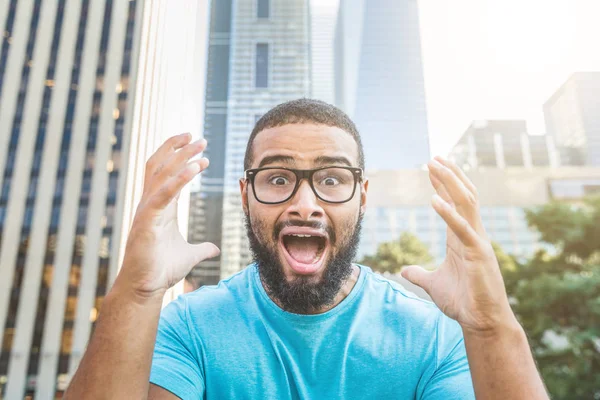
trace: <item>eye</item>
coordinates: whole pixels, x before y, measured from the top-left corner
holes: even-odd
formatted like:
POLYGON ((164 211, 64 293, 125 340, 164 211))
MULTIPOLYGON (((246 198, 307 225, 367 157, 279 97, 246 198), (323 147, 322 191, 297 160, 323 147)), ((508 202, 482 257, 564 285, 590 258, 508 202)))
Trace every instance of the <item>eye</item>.
POLYGON ((275 176, 270 179, 269 183, 276 186, 282 186, 288 184, 289 184, 289 180, 287 178, 280 176, 275 176))
POLYGON ((335 177, 325 177, 321 182, 322 185, 329 186, 334 186, 339 184, 340 183, 338 179, 335 177))

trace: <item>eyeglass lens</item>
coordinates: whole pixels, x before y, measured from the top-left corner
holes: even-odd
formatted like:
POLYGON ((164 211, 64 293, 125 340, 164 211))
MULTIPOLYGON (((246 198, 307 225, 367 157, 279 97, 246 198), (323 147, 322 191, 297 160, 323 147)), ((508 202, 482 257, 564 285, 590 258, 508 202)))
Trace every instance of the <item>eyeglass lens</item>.
MULTIPOLYGON (((318 197, 325 201, 338 202, 348 201, 352 196, 356 182, 354 172, 343 168, 332 167, 315 171, 312 177, 312 185, 318 197)), ((266 169, 257 172, 254 177, 254 190, 259 201, 273 203, 286 201, 293 193, 297 184, 297 178, 294 172, 284 169, 266 169)))

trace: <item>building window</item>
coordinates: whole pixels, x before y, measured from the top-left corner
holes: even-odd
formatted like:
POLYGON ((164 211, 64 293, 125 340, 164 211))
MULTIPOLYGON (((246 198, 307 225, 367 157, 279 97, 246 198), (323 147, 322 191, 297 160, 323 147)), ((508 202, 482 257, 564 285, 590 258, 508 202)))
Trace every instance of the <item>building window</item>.
POLYGON ((270 0, 257 0, 257 17, 260 18, 269 18, 270 14, 270 0))
POLYGON ((257 88, 268 88, 268 67, 269 49, 269 45, 265 43, 258 43, 256 47, 255 84, 257 88))

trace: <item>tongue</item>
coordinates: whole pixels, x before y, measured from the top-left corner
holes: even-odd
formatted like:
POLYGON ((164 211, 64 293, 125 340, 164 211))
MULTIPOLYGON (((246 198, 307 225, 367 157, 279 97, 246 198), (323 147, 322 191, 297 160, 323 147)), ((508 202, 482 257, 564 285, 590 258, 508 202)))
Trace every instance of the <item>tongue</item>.
POLYGON ((286 247, 289 254, 297 261, 306 264, 312 264, 317 256, 319 249, 319 239, 315 238, 303 238, 292 236, 288 236, 286 242, 286 247))

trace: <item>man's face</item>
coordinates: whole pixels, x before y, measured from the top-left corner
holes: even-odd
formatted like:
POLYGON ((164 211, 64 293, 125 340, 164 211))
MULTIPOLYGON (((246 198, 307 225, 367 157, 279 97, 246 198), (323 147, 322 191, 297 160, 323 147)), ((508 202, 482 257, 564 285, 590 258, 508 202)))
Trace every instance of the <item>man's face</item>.
MULTIPOLYGON (((302 180, 294 196, 282 204, 265 204, 258 202, 249 183, 243 179, 240 183, 251 248, 258 263, 261 276, 271 296, 275 297, 286 310, 301 313, 308 313, 332 302, 335 296, 352 271, 351 262, 356 252, 360 227, 360 220, 365 208, 367 182, 358 182, 353 196, 348 202, 336 204, 326 202, 316 197, 307 180, 302 180)), ((279 167, 305 170, 329 166, 358 167, 358 146, 350 134, 336 127, 310 124, 292 124, 266 129, 257 135, 253 144, 253 164, 250 168, 279 167)))

